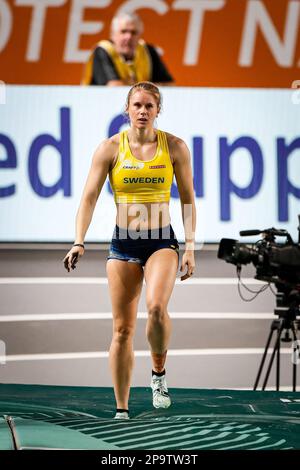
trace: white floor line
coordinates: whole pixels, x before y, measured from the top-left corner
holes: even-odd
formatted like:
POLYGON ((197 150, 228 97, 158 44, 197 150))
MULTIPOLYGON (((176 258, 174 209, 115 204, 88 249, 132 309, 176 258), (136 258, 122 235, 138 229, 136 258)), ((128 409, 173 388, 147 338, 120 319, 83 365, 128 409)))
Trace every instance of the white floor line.
MULTIPOLYGON (((234 388, 236 387, 230 387, 230 390, 253 391, 253 388, 251 387, 240 387, 234 388)), ((292 386, 290 385, 286 385, 284 386, 280 385, 280 392, 283 391, 292 391, 292 386)), ((265 389, 265 391, 276 391, 276 386, 267 386, 265 389)), ((258 387, 257 391, 261 391, 261 387, 258 387)), ((296 401, 294 399, 293 402, 296 401)), ((298 385, 297 388, 298 390, 298 385)), ((289 402, 292 402, 292 400, 291 401, 289 402)), ((280 400, 282 400, 281 398, 280 400)))
MULTIPOLYGON (((19 284, 86 284, 107 285, 108 281, 106 277, 36 277, 2 277, 0 280, 0 284, 6 284, 10 285, 19 284)), ((238 281, 236 277, 232 278, 191 278, 181 282, 179 276, 176 280, 176 285, 189 285, 193 284, 198 285, 237 285, 238 281)), ((244 278, 242 280, 244 284, 251 285, 257 285, 262 286, 267 283, 251 278, 244 278)))
MULTIPOLYGON (((60 353, 38 354, 3 355, 0 356, 0 364, 4 364, 8 362, 31 361, 58 360, 90 359, 108 358, 108 351, 98 351, 94 352, 80 352, 60 353)), ((197 356, 242 355, 259 355, 263 354, 264 350, 263 348, 222 348, 218 349, 190 349, 168 350, 168 356, 197 356)), ((135 351, 135 357, 146 357, 150 356, 150 352, 147 350, 141 350, 139 351, 135 351)), ((281 354, 291 354, 292 349, 285 348, 281 348, 281 354)), ((267 354, 271 354, 272 350, 269 350, 267 354)))
MULTIPOLYGON (((99 320, 112 319, 112 312, 102 312, 96 313, 90 312, 84 313, 73 313, 29 314, 0 315, 0 322, 17 322, 40 321, 90 320, 99 320)), ((202 320, 224 319, 262 320, 267 319, 269 320, 274 318, 274 313, 253 313, 249 312, 245 313, 234 312, 230 313, 222 312, 169 312, 170 317, 173 319, 198 319, 202 320)), ((138 312, 138 319, 148 319, 148 312, 138 312)))

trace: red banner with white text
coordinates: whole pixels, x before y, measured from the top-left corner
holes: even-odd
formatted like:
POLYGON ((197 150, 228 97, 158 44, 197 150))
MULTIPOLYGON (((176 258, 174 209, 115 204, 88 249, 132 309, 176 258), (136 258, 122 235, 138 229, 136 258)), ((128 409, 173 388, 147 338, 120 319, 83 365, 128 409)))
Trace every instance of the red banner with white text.
POLYGON ((80 84, 83 66, 93 45, 101 39, 109 38, 110 22, 115 13, 121 10, 134 10, 140 15, 144 23, 144 40, 161 48, 164 60, 178 85, 189 86, 290 88, 295 80, 300 79, 300 0, 109 0, 0 0, 0 80, 12 84, 80 84))

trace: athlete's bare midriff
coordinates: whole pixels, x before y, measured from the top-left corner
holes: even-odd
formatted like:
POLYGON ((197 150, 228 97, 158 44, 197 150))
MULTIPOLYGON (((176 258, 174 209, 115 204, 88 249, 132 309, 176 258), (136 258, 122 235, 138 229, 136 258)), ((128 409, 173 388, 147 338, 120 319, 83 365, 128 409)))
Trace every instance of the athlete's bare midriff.
POLYGON ((153 203, 150 202, 146 203, 132 203, 128 204, 124 203, 120 203, 116 204, 117 210, 116 222, 119 227, 135 230, 144 230, 153 229, 166 226, 170 223, 169 202, 153 203))

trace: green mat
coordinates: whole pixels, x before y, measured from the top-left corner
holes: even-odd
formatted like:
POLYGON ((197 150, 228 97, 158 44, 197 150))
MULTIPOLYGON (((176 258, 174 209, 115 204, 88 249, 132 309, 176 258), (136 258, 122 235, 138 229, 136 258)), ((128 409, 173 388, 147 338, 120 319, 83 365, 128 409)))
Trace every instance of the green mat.
POLYGON ((131 419, 127 421, 113 420, 114 410, 114 397, 112 388, 80 387, 70 387, 0 384, 0 449, 12 449, 12 443, 10 430, 4 417, 9 415, 13 420, 17 447, 22 449, 37 448, 147 450, 222 450, 300 449, 300 393, 218 390, 170 389, 173 404, 168 410, 157 410, 152 407, 150 388, 132 388, 130 404, 131 419))

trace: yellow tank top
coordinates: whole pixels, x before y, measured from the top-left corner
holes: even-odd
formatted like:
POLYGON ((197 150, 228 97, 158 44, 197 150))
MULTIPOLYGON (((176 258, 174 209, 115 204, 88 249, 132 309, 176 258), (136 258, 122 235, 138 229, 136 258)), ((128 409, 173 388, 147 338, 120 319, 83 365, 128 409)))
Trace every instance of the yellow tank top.
POLYGON ((166 135, 163 131, 157 130, 157 149, 155 155, 151 160, 143 161, 134 157, 131 152, 128 140, 127 131, 120 132, 120 141, 117 162, 109 174, 110 183, 114 194, 115 203, 136 203, 159 202, 168 202, 170 199, 170 193, 174 172, 168 148, 166 135))

